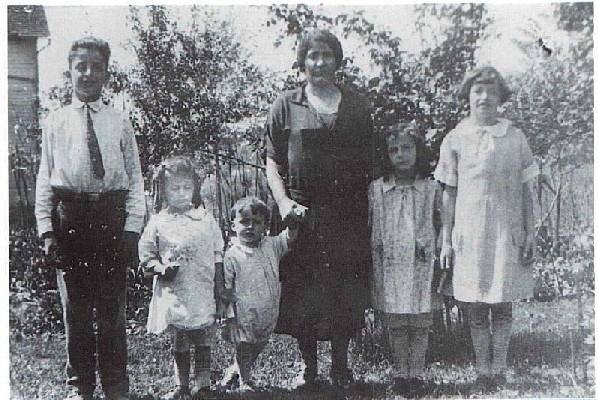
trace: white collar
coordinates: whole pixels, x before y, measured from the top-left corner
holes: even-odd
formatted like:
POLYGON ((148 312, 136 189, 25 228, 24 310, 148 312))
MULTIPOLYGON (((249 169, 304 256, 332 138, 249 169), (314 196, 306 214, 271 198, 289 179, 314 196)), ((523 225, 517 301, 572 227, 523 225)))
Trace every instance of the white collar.
POLYGON ((101 103, 100 99, 97 100, 92 102, 83 102, 80 100, 75 96, 74 95, 71 103, 72 107, 77 108, 82 108, 86 105, 89 105, 91 109, 97 112, 99 111, 101 103))
POLYGON ((252 253, 261 247, 263 241, 263 237, 262 239, 257 247, 250 247, 241 243, 237 237, 236 236, 231 238, 231 245, 237 248, 241 251, 245 253, 250 254, 252 253))
POLYGON ((417 191, 422 184, 426 180, 420 179, 417 175, 413 183, 414 184, 403 186, 397 186, 396 181, 394 175, 390 175, 389 179, 382 179, 382 192, 385 193, 395 188, 395 187, 401 189, 407 188, 411 188, 417 191))
POLYGON ((504 137, 507 133, 512 122, 504 118, 497 118, 497 123, 493 125, 489 126, 481 126, 474 123, 472 117, 470 117, 463 122, 471 129, 472 132, 478 133, 482 132, 486 132, 495 137, 504 137))

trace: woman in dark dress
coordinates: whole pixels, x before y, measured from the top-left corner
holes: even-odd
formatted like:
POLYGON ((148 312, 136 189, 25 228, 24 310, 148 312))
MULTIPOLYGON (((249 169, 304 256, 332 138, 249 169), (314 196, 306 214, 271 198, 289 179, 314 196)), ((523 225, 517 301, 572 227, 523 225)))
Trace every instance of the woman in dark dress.
POLYGON ((347 366, 347 353, 349 341, 364 324, 364 311, 368 303, 368 273, 370 262, 368 227, 367 188, 370 180, 373 155, 373 127, 367 104, 360 96, 335 82, 335 72, 340 67, 343 57, 341 44, 332 33, 317 29, 303 36, 297 49, 297 61, 307 81, 302 87, 283 93, 272 105, 267 126, 266 138, 268 182, 283 218, 297 218, 302 221, 298 241, 281 263, 282 300, 277 332, 290 334, 297 339, 306 367, 304 378, 307 385, 314 384, 317 376, 317 340, 332 340, 332 380, 336 385, 346 386, 353 380, 352 375, 347 366))

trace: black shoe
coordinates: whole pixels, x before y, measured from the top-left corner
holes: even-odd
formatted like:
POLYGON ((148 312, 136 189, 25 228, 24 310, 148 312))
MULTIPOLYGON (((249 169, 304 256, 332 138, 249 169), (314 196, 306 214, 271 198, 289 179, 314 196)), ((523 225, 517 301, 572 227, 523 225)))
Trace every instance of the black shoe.
POLYGON ((476 379, 474 387, 476 391, 483 392, 492 392, 496 390, 497 388, 496 384, 492 377, 487 375, 481 375, 476 378, 476 379))
POLYGON ((419 378, 412 377, 408 381, 408 391, 406 394, 408 398, 416 398, 424 396, 428 393, 429 386, 427 382, 419 378))
POLYGON ((397 377, 393 379, 393 382, 390 388, 393 393, 398 394, 402 396, 406 396, 409 391, 409 379, 408 379, 404 377, 397 377))
POLYGON ((333 371, 331 374, 331 378, 333 386, 344 390, 348 390, 352 386, 353 386, 355 382, 351 371, 347 368, 341 371, 333 371))
POLYGON ((493 375, 492 379, 495 385, 498 389, 505 388, 507 385, 507 381, 506 374, 502 373, 501 374, 497 374, 493 375))

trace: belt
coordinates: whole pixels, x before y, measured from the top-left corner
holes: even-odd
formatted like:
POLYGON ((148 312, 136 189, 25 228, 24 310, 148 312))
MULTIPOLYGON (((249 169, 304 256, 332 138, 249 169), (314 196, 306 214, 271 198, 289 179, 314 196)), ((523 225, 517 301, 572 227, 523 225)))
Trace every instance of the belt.
POLYGON ((88 204, 117 203, 125 203, 129 190, 116 190, 104 192, 81 192, 68 189, 58 188, 53 187, 52 189, 56 200, 66 202, 88 204))

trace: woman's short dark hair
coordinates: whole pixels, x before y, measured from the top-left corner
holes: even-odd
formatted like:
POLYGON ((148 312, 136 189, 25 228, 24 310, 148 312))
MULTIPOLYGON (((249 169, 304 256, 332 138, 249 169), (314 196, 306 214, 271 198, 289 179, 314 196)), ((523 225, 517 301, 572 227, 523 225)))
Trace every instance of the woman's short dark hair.
POLYGON ((326 30, 316 29, 317 30, 306 31, 300 38, 297 50, 297 62, 301 72, 305 71, 305 60, 308 50, 316 43, 322 43, 328 45, 332 50, 334 54, 337 69, 341 66, 343 58, 343 52, 341 43, 335 35, 326 30))
POLYGON ((477 67, 466 73, 459 90, 459 97, 468 102, 471 88, 475 83, 494 84, 498 85, 500 100, 501 104, 507 101, 511 93, 511 92, 502 76, 494 67, 488 65, 477 67))
POLYGON ((381 171, 382 176, 387 180, 394 172, 388 152, 389 148, 388 141, 393 139, 400 135, 407 135, 412 139, 415 144, 416 150, 415 172, 418 177, 425 178, 431 174, 431 164, 430 166, 431 154, 425 143, 424 135, 419 126, 412 122, 403 122, 384 127, 381 131, 381 171))
POLYGON ((269 210, 267 206, 263 201, 256 197, 252 196, 248 196, 240 199, 234 205, 231 210, 231 220, 235 220, 237 213, 239 213, 245 209, 250 209, 253 215, 262 215, 266 224, 269 222, 269 218, 270 214, 269 210))
POLYGON ((105 41, 101 39, 89 36, 77 40, 72 43, 68 58, 70 68, 73 59, 77 56, 77 50, 81 48, 90 49, 95 49, 101 54, 105 61, 106 69, 108 66, 111 53, 109 44, 105 41))
POLYGON ((190 157, 184 156, 174 156, 167 159, 160 164, 154 174, 153 181, 154 213, 158 213, 162 209, 165 199, 165 195, 166 180, 171 177, 188 177, 192 179, 194 186, 192 199, 192 203, 196 208, 202 203, 200 195, 201 183, 197 167, 190 157))

